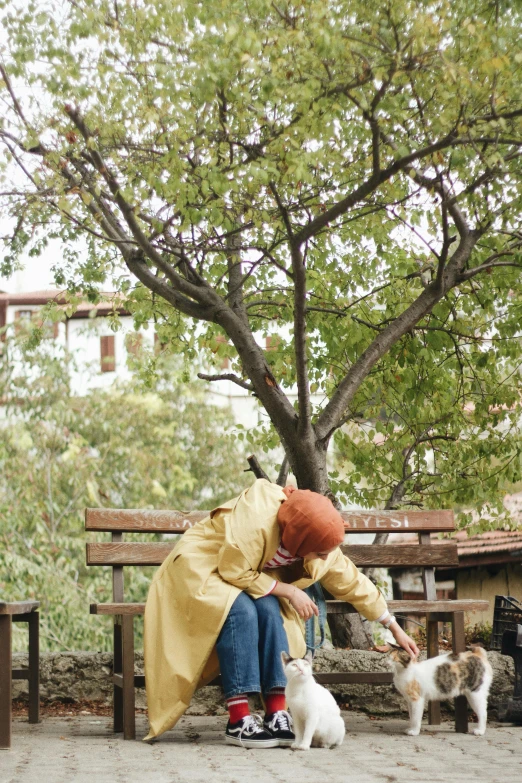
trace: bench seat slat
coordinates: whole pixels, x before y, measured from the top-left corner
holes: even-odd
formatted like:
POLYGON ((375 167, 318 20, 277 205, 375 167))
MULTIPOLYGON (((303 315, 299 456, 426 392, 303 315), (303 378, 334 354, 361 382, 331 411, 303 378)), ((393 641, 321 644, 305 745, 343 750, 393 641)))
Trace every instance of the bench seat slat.
MULTIPOLYGON (((393 676, 392 672, 334 672, 330 673, 314 673, 314 679, 321 684, 354 683, 379 684, 389 684, 393 682, 393 676)), ((134 687, 145 687, 145 675, 134 675, 134 687)), ((113 674, 113 680, 114 684, 121 688, 123 685, 123 677, 119 674, 113 674)), ((221 685, 221 678, 219 676, 208 685, 221 685)))
MULTIPOLYGON (((387 601, 388 610, 392 613, 403 613, 423 616, 426 614, 479 611, 487 611, 489 605, 489 601, 469 599, 448 599, 426 600, 422 599, 400 600, 396 600, 392 599, 387 601)), ((357 610, 349 604, 342 601, 329 600, 327 604, 328 613, 355 613, 357 610)))
MULTIPOLYGON (((448 613, 455 612, 486 611, 489 605, 489 601, 468 599, 441 599, 432 601, 412 599, 413 600, 390 600, 386 602, 391 613, 395 612, 423 616, 427 614, 448 613)), ((104 603, 102 604, 91 604, 90 610, 91 614, 106 615, 140 615, 144 613, 145 603, 104 603)), ((356 613, 356 609, 351 605, 342 601, 327 600, 327 613, 356 613)))
MULTIPOLYGON (((85 514, 85 529, 89 531, 122 532, 182 533, 209 515, 209 511, 198 511, 186 512, 174 510, 87 508, 85 514)), ((341 511, 347 533, 356 532, 388 531, 393 532, 448 532, 455 529, 454 515, 451 510, 427 511, 341 511)))
MULTIPOLYGON (((341 547, 343 551, 358 567, 381 567, 458 566, 457 544, 451 541, 427 546, 411 545, 392 546, 388 545, 358 545, 341 547)), ((160 565, 176 545, 171 542, 162 542, 140 543, 128 542, 130 543, 87 543, 87 564, 120 566, 131 565, 160 565)))
POLYGON ((145 609, 145 603, 104 603, 100 604, 90 604, 90 614, 107 615, 140 615, 144 613, 145 609))
POLYGON ((393 682, 393 672, 332 672, 330 673, 314 673, 314 679, 321 684, 335 684, 340 683, 345 684, 350 683, 354 684, 358 683, 375 684, 389 684, 393 682))
MULTIPOLYGON (((393 682, 393 672, 333 672, 331 673, 314 673, 315 680, 321 684, 354 683, 379 684, 389 684, 393 682)), ((136 688, 145 686, 145 675, 134 675, 134 685, 136 688)), ((123 686, 123 678, 121 674, 113 674, 113 683, 121 689, 123 686)), ((221 685, 221 677, 219 676, 208 685, 221 685)))
POLYGON ((32 612, 39 608, 41 602, 37 601, 22 601, 8 602, 0 601, 0 615, 4 615, 27 614, 32 612))
POLYGON ((26 669, 13 669, 11 673, 12 679, 15 680, 28 680, 29 678, 29 670, 28 668, 26 669))
MULTIPOLYGON (((145 687, 145 675, 134 675, 134 687, 145 687)), ((113 673, 112 678, 114 684, 121 688, 123 687, 123 678, 122 674, 113 673)))

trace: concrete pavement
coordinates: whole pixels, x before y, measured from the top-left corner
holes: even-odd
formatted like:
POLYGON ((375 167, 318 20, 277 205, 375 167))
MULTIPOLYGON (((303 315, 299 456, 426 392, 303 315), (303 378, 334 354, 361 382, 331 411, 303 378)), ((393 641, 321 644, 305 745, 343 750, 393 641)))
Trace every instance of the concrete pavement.
MULTIPOLYGON (((227 719, 219 717, 185 717, 157 743, 150 745, 137 741, 125 741, 110 732, 110 720, 105 717, 81 715, 68 718, 45 718, 39 725, 30 725, 22 718, 14 720, 12 750, 0 752, 0 783, 147 783, 339 783, 347 781, 354 783, 451 783, 483 781, 487 783, 514 783, 522 778, 522 727, 491 723, 484 737, 456 734, 449 722, 425 732, 418 737, 408 737, 403 733, 407 725, 405 720, 387 719, 371 720, 361 713, 344 712, 347 732, 343 746, 332 751, 316 749, 305 753, 287 749, 247 750, 225 745, 222 738, 227 719)), ((138 733, 141 738, 146 732, 145 717, 138 715, 138 733)))

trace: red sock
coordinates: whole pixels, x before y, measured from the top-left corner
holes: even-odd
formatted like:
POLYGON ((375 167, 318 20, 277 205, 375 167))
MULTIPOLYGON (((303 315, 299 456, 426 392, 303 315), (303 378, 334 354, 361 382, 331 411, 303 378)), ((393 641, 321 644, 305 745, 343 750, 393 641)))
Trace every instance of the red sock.
POLYGON ((241 694, 228 699, 227 700, 227 706, 229 714, 230 723, 236 723, 250 714, 248 699, 246 694, 241 694))
POLYGON ((264 697, 266 708, 266 713, 270 715, 278 711, 286 709, 286 702, 284 688, 274 688, 267 694, 264 697))

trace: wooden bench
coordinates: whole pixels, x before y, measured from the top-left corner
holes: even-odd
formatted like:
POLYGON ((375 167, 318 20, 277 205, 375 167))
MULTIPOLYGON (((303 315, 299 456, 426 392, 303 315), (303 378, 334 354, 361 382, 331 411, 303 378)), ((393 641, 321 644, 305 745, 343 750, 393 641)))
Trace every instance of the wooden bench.
MULTIPOLYGON (((145 604, 126 602, 124 598, 124 566, 160 565, 173 548, 176 542, 123 542, 123 534, 128 532, 181 534, 209 515, 206 511, 191 512, 142 510, 86 509, 86 531, 111 532, 111 543, 87 543, 87 566, 112 566, 112 603, 91 604, 91 614, 108 615, 114 617, 114 732, 123 731, 125 739, 135 739, 135 687, 144 686, 144 676, 134 675, 134 617, 144 613, 145 604)), ((418 543, 396 546, 392 544, 378 545, 346 545, 341 548, 358 567, 394 567, 422 569, 424 591, 423 600, 389 600, 388 605, 391 612, 426 617, 428 657, 438 655, 438 622, 451 622, 454 652, 465 650, 464 631, 464 612, 487 610, 488 602, 469 600, 436 600, 435 567, 453 567, 458 565, 457 543, 453 541, 431 542, 430 532, 449 532, 455 529, 452 511, 373 512, 343 511, 347 534, 366 532, 406 532, 418 534, 418 543)), ((392 674, 387 672, 345 672, 316 675, 320 683, 392 683, 392 674)), ((467 732, 467 705, 465 697, 455 699, 456 731, 467 732)), ((327 601, 328 613, 349 613, 357 611, 350 605, 340 601, 327 601)), ((440 704, 429 703, 429 723, 440 724, 440 704)))
POLYGON ((11 747, 12 697, 12 679, 27 679, 29 683, 29 723, 39 723, 39 615, 37 610, 41 604, 37 601, 30 601, 10 602, 0 601, 0 749, 7 749, 11 747), (12 669, 12 622, 27 622, 29 631, 29 656, 28 669, 12 669))

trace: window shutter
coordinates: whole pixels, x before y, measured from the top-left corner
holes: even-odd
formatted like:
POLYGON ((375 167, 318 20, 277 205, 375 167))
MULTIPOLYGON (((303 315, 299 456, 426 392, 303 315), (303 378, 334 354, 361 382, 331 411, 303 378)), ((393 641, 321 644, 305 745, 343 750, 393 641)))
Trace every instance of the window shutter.
MULTIPOLYGON (((0 331, 6 327, 7 315, 7 305, 0 302, 0 331)), ((6 336, 3 330, 0 334, 0 340, 5 341, 6 336)))
POLYGON ((163 351, 167 344, 157 332, 155 332, 154 335, 154 350, 155 354, 159 354, 163 351))
POLYGON ((125 343, 127 352, 132 355, 137 356, 140 352, 142 348, 143 340, 143 335, 138 332, 133 332, 126 335, 125 343))
POLYGON ((268 335, 265 342, 267 352, 273 351, 277 351, 281 344, 281 337, 277 335, 268 335))
POLYGON ((115 372, 115 335, 110 335, 108 336, 101 336, 100 341, 101 372, 115 372))
MULTIPOLYGON (((228 357, 223 357, 219 367, 222 369, 228 369, 230 365, 230 362, 228 357)), ((217 335, 216 338, 216 342, 222 344, 227 344, 227 338, 223 335, 217 335)))

